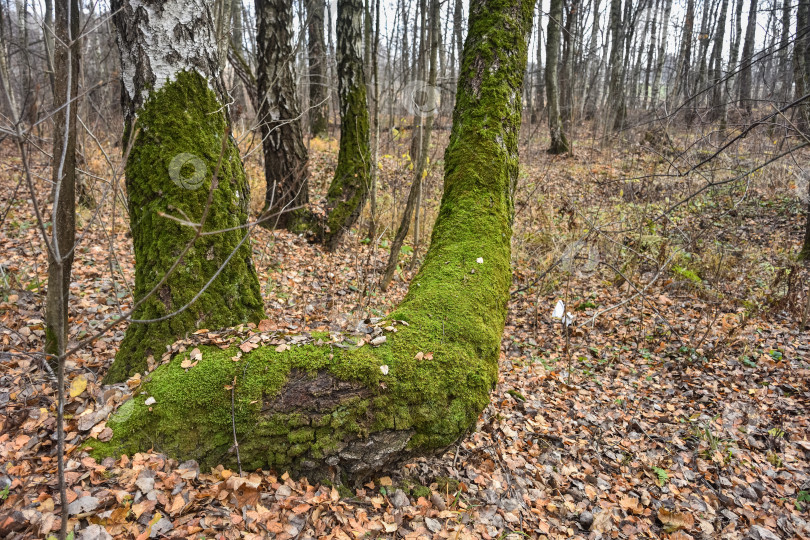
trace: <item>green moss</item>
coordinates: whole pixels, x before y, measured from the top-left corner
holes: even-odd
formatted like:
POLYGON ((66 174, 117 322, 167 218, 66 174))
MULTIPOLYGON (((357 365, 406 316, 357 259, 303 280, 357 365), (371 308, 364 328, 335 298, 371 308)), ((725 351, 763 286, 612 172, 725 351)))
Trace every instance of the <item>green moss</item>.
POLYGON ((340 453, 348 442, 394 431, 407 435, 407 451, 424 454, 446 448, 471 428, 489 401, 489 393, 498 380, 497 368, 511 280, 510 259, 512 195, 518 172, 517 138, 520 124, 521 88, 526 58, 526 42, 532 18, 533 2, 526 0, 489 0, 486 9, 477 8, 471 17, 451 137, 445 157, 445 187, 429 250, 405 298, 388 319, 406 322, 380 348, 367 346, 346 350, 327 345, 303 345, 278 354, 273 347, 261 347, 243 355, 239 362, 230 361, 236 351, 202 347, 203 359, 187 372, 181 366, 184 354, 151 372, 129 406, 107 421, 115 436, 101 448, 112 455, 152 448, 182 459, 197 459, 203 467, 220 463, 235 466, 231 421, 235 421, 243 468, 271 467, 303 471, 340 453), (276 400, 292 371, 356 382, 363 392, 317 410, 307 401, 285 410, 276 400), (233 408, 230 386, 236 377, 233 408), (150 409, 144 402, 149 396, 156 400, 150 409))
POLYGON ((258 279, 251 258, 249 240, 239 245, 248 231, 241 227, 248 221, 249 189, 238 151, 230 136, 221 105, 200 74, 183 72, 176 79, 152 94, 139 112, 135 128, 135 138, 126 163, 126 182, 136 265, 134 299, 143 302, 134 313, 134 320, 153 320, 170 315, 190 303, 231 255, 230 260, 204 292, 185 310, 160 322, 130 324, 115 361, 106 378, 106 383, 119 382, 136 372, 146 370, 146 358, 151 354, 159 359, 168 344, 199 328, 221 328, 247 321, 259 321, 263 315, 258 279), (206 207, 215 171, 217 182, 203 228, 207 232, 235 229, 198 238, 169 277, 151 296, 147 296, 168 272, 195 234, 194 229, 166 216, 200 222, 206 207), (196 161, 183 163, 182 154, 194 156, 196 161), (188 174, 197 166, 200 178, 188 174), (172 178, 172 166, 177 174, 172 178))
POLYGON ((326 224, 327 228, 323 233, 324 244, 329 250, 334 250, 345 232, 355 224, 360 215, 369 193, 371 161, 369 141, 369 115, 366 94, 366 88, 362 74, 362 60, 354 58, 345 60, 347 64, 354 61, 357 65, 341 66, 341 70, 355 70, 353 77, 340 74, 339 78, 342 84, 344 79, 354 84, 351 88, 340 88, 341 110, 341 131, 338 161, 334 178, 327 192, 327 207, 329 211, 326 224))
POLYGON ((448 493, 454 493, 458 491, 460 483, 459 480, 451 477, 442 476, 436 478, 437 488, 439 492, 443 494, 448 493))
POLYGON ((426 499, 430 497, 431 493, 430 488, 421 484, 417 481, 407 478, 402 482, 401 489, 407 494, 412 495, 414 498, 425 497, 426 499))

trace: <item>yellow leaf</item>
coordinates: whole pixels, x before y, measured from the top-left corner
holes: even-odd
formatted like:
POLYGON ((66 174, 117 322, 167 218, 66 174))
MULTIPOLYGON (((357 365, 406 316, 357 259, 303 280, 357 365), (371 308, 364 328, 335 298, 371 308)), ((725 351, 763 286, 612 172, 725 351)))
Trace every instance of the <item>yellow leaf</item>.
POLYGON ((71 398, 75 398, 84 392, 87 386, 87 378, 83 375, 79 375, 71 382, 69 394, 71 398))

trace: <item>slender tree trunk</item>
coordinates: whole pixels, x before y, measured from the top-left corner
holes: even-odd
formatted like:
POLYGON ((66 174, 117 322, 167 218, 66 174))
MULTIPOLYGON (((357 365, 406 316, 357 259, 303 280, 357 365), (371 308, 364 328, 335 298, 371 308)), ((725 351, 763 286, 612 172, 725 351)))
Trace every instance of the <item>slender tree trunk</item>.
POLYGON ((562 77, 560 82, 561 106, 561 116, 563 120, 563 131, 570 133, 572 126, 574 103, 574 65, 575 59, 574 57, 577 40, 577 22, 580 10, 579 0, 570 0, 570 4, 566 19, 564 36, 563 59, 561 69, 562 77))
POLYGON ((611 50, 609 62, 609 68, 610 72, 608 92, 608 120, 605 129, 615 131, 621 128, 624 124, 626 111, 624 98, 623 69, 623 54, 625 37, 624 26, 622 21, 621 0, 611 0, 609 27, 611 38, 611 50))
POLYGON ((379 113, 380 109, 379 68, 378 50, 380 39, 380 0, 375 0, 375 14, 374 37, 372 48, 373 86, 372 90, 373 94, 374 111, 372 121, 373 127, 372 164, 370 172, 371 177, 370 196, 370 209, 369 238, 373 243, 377 234, 377 222, 378 218, 377 201, 377 186, 380 137, 380 124, 379 113))
POLYGON ((714 5, 716 5, 716 1, 707 1, 703 2, 703 7, 701 19, 701 24, 698 36, 699 47, 696 59, 699 63, 697 71, 697 77, 691 90, 693 95, 702 90, 703 85, 706 79, 706 74, 708 62, 707 53, 708 55, 708 46, 711 40, 709 26, 710 14, 714 5))
POLYGON ((249 321, 259 322, 263 315, 258 279, 252 261, 247 224, 250 192, 238 151, 230 133, 219 69, 217 43, 211 4, 202 0, 168 0, 147 4, 133 0, 114 0, 112 6, 121 56, 125 129, 124 147, 129 149, 125 170, 128 201, 135 256, 135 311, 116 358, 105 379, 109 383, 123 381, 133 374, 146 370, 152 356, 158 363, 167 345, 199 328, 221 328, 249 321))
POLYGON ((73 249, 75 240, 76 146, 77 102, 80 58, 79 35, 79 10, 77 0, 56 0, 57 23, 54 30, 60 44, 54 52, 55 77, 54 103, 57 107, 53 115, 54 125, 54 141, 52 163, 52 178, 54 187, 53 224, 48 256, 48 292, 46 310, 46 335, 45 352, 58 357, 63 353, 67 344, 69 289, 72 265, 74 257, 73 249))
POLYGON ((672 0, 664 0, 664 11, 661 20, 661 35, 658 48, 657 59, 655 70, 655 74, 652 87, 653 97, 651 103, 652 107, 656 107, 660 96, 660 87, 663 69, 666 58, 668 31, 670 24, 670 19, 672 4, 672 0))
POLYGON ((653 10, 653 16, 651 26, 651 32, 649 46, 647 54, 647 62, 645 72, 644 83, 642 89, 642 107, 645 108, 649 107, 651 96, 650 79, 653 74, 653 64, 655 56, 655 50, 657 45, 658 17, 660 0, 656 0, 655 6, 653 10))
POLYGON ((739 99, 740 105, 747 115, 750 115, 752 110, 751 92, 752 86, 752 60, 754 52, 756 26, 757 4, 757 0, 750 0, 748 18, 742 53, 741 69, 740 74, 740 88, 739 99))
POLYGON ((734 81, 736 81, 736 76, 732 74, 736 71, 739 57, 739 48, 741 43, 742 23, 742 15, 744 0, 736 0, 733 18, 733 35, 730 44, 730 50, 728 66, 729 77, 726 82, 726 96, 730 96, 735 94, 734 89, 734 81))
POLYGON ((247 471, 262 467, 304 474, 311 479, 348 475, 357 480, 381 470, 408 456, 440 453, 469 431, 489 402, 491 389, 498 380, 498 359, 509 299, 513 196, 519 170, 518 153, 523 78, 534 0, 471 0, 469 35, 465 44, 452 129, 445 157, 444 189, 430 248, 404 300, 387 319, 397 326, 382 345, 345 348, 307 344, 278 353, 275 346, 262 345, 233 363, 234 351, 202 346, 203 361, 188 372, 180 367, 186 353, 152 371, 136 395, 106 422, 114 434, 110 442, 88 441, 97 456, 130 453, 151 448, 179 459, 195 459, 205 468, 216 464, 235 465, 232 433, 236 432, 243 466, 247 471), (156 406, 145 405, 146 395, 154 398, 156 406), (233 384, 233 394, 222 387, 233 384))
POLYGON ((339 155, 334 178, 327 193, 327 227, 323 235, 327 249, 334 250, 345 233, 357 222, 369 193, 371 160, 369 145, 369 116, 362 56, 363 46, 363 0, 339 0, 337 19, 337 68, 341 118, 341 129, 339 155))
POLYGON ((44 0, 43 40, 45 49, 46 63, 52 93, 55 92, 54 61, 54 25, 53 0, 44 0))
POLYGON ((58 106, 53 115, 54 128, 53 135, 52 178, 54 185, 52 220, 52 233, 48 243, 48 285, 46 305, 46 331, 45 352, 50 355, 48 362, 57 364, 58 398, 57 459, 60 496, 60 504, 62 508, 60 539, 66 538, 68 517, 64 459, 65 451, 64 411, 65 395, 65 353, 68 347, 69 294, 75 242, 76 176, 76 144, 77 104, 80 58, 79 24, 80 14, 78 0, 57 0, 55 7, 55 42, 59 41, 59 46, 54 52, 54 105, 58 106))
POLYGON ((600 31, 600 0, 593 0, 593 7, 594 19, 592 24, 588 57, 588 61, 587 92, 583 100, 583 114, 585 118, 595 118, 598 100, 598 85, 597 83, 603 62, 598 54, 598 39, 600 31))
MULTIPOLYGON (((537 36, 536 63, 535 100, 533 112, 533 116, 540 117, 540 113, 545 107, 545 85, 542 52, 544 46, 542 20, 543 12, 538 1, 537 36)), ((538 122, 533 118, 532 123, 538 122)))
POLYGON ((264 225, 270 227, 276 226, 298 232, 306 231, 308 210, 305 206, 309 203, 307 152, 303 139, 300 108, 297 95, 291 32, 293 20, 292 4, 286 0, 254 0, 257 28, 257 78, 259 97, 258 117, 262 136, 266 184, 264 225))
POLYGON ((324 0, 307 0, 307 17, 309 77, 309 118, 310 132, 313 137, 328 137, 328 70, 324 40, 324 0))
POLYGON ((792 83, 792 70, 790 64, 789 48, 790 42, 790 30, 791 0, 783 0, 782 10, 781 31, 779 59, 779 64, 781 99, 786 102, 790 99, 792 83))
POLYGON ((710 64, 712 68, 712 82, 713 86, 712 97, 712 107, 713 111, 712 115, 714 120, 720 120, 722 124, 721 131, 725 129, 726 122, 727 104, 726 96, 724 92, 725 85, 721 80, 723 76, 722 65, 722 54, 724 45, 728 6, 729 0, 722 0, 719 14, 715 31, 713 48, 710 64))
POLYGON ((689 93, 689 76, 691 69, 691 55, 693 35, 694 19, 694 0, 687 0, 687 7, 684 22, 684 27, 678 59, 678 66, 676 72, 676 81, 673 93, 674 97, 686 97, 689 93))
MULTIPOLYGON (((794 98, 799 99, 805 96, 810 86, 810 71, 808 64, 810 53, 810 8, 810 0, 799 0, 796 15, 796 38, 793 48, 793 70, 795 90, 794 98)), ((799 254, 799 260, 810 261, 810 182, 808 182, 808 198, 805 233, 803 244, 799 254)), ((810 137, 810 105, 806 101, 799 106, 800 120, 797 124, 805 137, 810 137)))
MULTIPOLYGON (((380 289, 386 291, 394 275, 397 265, 401 248, 408 233, 411 220, 419 206, 420 193, 426 170, 427 157, 433 128, 434 114, 431 113, 420 118, 420 125, 424 125, 424 129, 419 131, 421 135, 419 157, 415 165, 413 180, 399 227, 392 243, 386 268, 380 283, 380 289)), ((440 14, 440 0, 431 0, 430 19, 430 65, 428 79, 428 85, 435 86, 437 78, 437 53, 439 37, 439 30, 438 21, 440 14)), ((418 220, 414 222, 414 246, 413 259, 416 259, 418 220)))
POLYGON ((557 68, 559 60, 562 11, 562 0, 550 0, 549 19, 547 30, 546 63, 545 72, 549 127, 551 141, 548 152, 552 154, 562 154, 570 151, 569 143, 563 131, 560 110, 558 76, 557 68))

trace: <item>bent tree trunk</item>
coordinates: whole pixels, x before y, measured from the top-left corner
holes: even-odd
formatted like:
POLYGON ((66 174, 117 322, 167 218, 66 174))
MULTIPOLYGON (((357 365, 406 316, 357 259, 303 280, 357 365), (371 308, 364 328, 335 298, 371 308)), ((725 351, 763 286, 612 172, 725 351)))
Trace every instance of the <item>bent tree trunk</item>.
POLYGON ((220 463, 234 465, 237 457, 229 452, 236 432, 242 466, 246 469, 269 467, 314 475, 341 471, 356 477, 381 469, 408 455, 438 452, 460 438, 477 420, 497 379, 497 367, 511 279, 510 255, 513 209, 512 195, 518 172, 518 145, 523 77, 534 0, 472 0, 470 12, 470 29, 464 49, 452 130, 446 153, 444 192, 429 251, 404 300, 387 319, 405 322, 377 349, 367 345, 349 350, 325 345, 301 345, 279 353, 275 347, 261 346, 233 362, 237 349, 202 348, 202 359, 187 372, 181 365, 183 354, 152 371, 138 391, 106 423, 115 432, 110 442, 88 441, 97 456, 130 453, 152 447, 180 459, 197 459, 204 466, 220 463))
POLYGON ((292 46, 293 4, 287 0, 256 0, 254 4, 257 23, 257 78, 259 97, 259 119, 262 138, 266 184, 264 226, 285 228, 294 232, 304 232, 307 228, 309 193, 308 186, 307 151, 303 141, 300 106, 297 97, 293 63, 295 59, 292 46))
POLYGON ((218 328, 261 319, 263 315, 258 279, 252 261, 247 227, 249 186, 224 112, 215 35, 209 4, 202 0, 165 0, 147 3, 131 0, 115 0, 112 5, 122 63, 123 103, 126 117, 125 148, 130 146, 125 172, 136 267, 134 294, 137 308, 106 380, 115 383, 147 368, 150 354, 159 361, 168 344, 199 328, 218 328))
POLYGON ((369 140, 369 115, 363 66, 363 22, 364 12, 362 0, 339 0, 336 26, 337 38, 337 68, 341 123, 338 162, 333 180, 328 190, 326 199, 328 214, 323 240, 327 249, 334 250, 345 232, 355 224, 360 215, 369 193, 371 160, 369 140))

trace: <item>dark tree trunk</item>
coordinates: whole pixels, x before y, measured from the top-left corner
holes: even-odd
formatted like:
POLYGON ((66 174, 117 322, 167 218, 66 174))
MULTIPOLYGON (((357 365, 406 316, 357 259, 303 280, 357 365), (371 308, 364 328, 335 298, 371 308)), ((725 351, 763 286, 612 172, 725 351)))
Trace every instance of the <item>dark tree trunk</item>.
POLYGON ((259 99, 258 117, 262 136, 266 184, 264 226, 285 228, 295 232, 302 232, 307 229, 309 193, 308 185, 307 151, 303 141, 300 106, 297 95, 291 32, 293 20, 292 4, 287 0, 255 0, 257 28, 257 79, 259 99))
POLYGON ((78 106, 76 102, 78 91, 80 56, 79 27, 80 14, 77 0, 58 0, 56 4, 56 24, 54 30, 59 43, 54 52, 54 103, 57 107, 53 115, 54 131, 52 166, 53 194, 52 234, 48 246, 48 284, 46 311, 46 331, 45 352, 57 357, 65 352, 67 344, 69 288, 74 257, 76 189, 76 130, 78 106), (71 48, 64 46, 73 41, 71 48))
POLYGON ((570 151, 569 143, 563 131, 561 118, 559 98, 558 67, 560 48, 562 9, 562 0, 551 0, 549 12, 549 20, 547 30, 546 65, 545 69, 546 91, 547 96, 549 128, 551 141, 548 152, 552 154, 562 154, 570 151))
POLYGON ((672 5, 672 0, 664 0, 664 11, 661 20, 661 37, 659 43, 655 73, 652 90, 653 94, 653 98, 651 104, 653 107, 657 106, 658 100, 660 96, 660 85, 662 76, 663 68, 666 58, 668 30, 670 25, 670 17, 672 5))
POLYGON ((689 75, 692 68, 691 61, 691 55, 693 35, 694 19, 694 0, 687 0, 687 7, 684 22, 684 26, 676 73, 676 81, 673 93, 674 97, 686 97, 689 93, 689 75))
POLYGON ((754 52, 756 26, 757 4, 757 0, 751 0, 749 6, 748 21, 743 45, 740 78, 740 86, 739 101, 741 107, 749 116, 752 110, 751 92, 752 90, 752 60, 754 52))
POLYGON ((65 381, 65 356, 68 346, 68 324, 69 292, 75 244, 76 176, 77 157, 76 150, 79 69, 80 65, 80 14, 78 0, 57 0, 55 7, 55 41, 60 44, 54 52, 53 67, 54 115, 52 170, 53 190, 52 233, 48 241, 48 283, 46 313, 46 330, 45 353, 53 355, 47 359, 53 365, 55 359, 57 366, 58 401, 57 416, 57 462, 60 498, 62 507, 60 538, 67 538, 67 490, 65 478, 65 431, 64 427, 65 381))
POLYGON ((615 131, 621 129, 624 124, 626 112, 623 78, 624 50, 625 35, 622 17, 622 0, 611 0, 609 27, 611 39, 611 50, 609 62, 608 113, 608 121, 605 129, 615 131))
POLYGON ((722 53, 724 45, 726 23, 728 6, 729 0, 722 0, 719 14, 715 31, 713 49, 710 64, 712 71, 711 79, 713 84, 712 95, 712 115, 714 120, 721 120, 724 129, 726 119, 727 105, 726 96, 724 92, 725 86, 721 81, 723 76, 722 65, 722 53))
POLYGON ((368 197, 371 160, 369 144, 369 115, 363 66, 363 0, 339 0, 337 19, 337 69, 340 104, 341 130, 338 162, 334 178, 327 193, 327 227, 323 234, 324 243, 329 250, 334 250, 343 236, 357 221, 368 197))
POLYGON ((316 137, 328 137, 328 73, 324 40, 324 0, 307 0, 307 17, 309 77, 309 121, 311 136, 316 137))
POLYGON ((132 374, 147 369, 150 355, 159 361, 168 344, 200 328, 219 328, 262 319, 263 312, 257 276, 252 261, 247 224, 250 192, 237 147, 231 138, 219 68, 216 35, 209 3, 202 0, 168 0, 147 4, 126 0, 115 0, 112 5, 121 56, 123 105, 126 121, 124 148, 130 147, 125 170, 129 210, 135 257, 135 311, 123 341, 105 381, 109 383, 123 381, 132 374))
POLYGON ((232 362, 236 349, 201 348, 203 359, 187 372, 180 365, 186 353, 155 369, 128 401, 106 422, 115 434, 109 442, 87 441, 98 457, 154 448, 178 459, 197 459, 204 468, 219 463, 235 466, 236 456, 229 452, 237 438, 243 469, 252 470, 261 467, 307 474, 308 478, 349 475, 356 480, 385 468, 408 456, 439 453, 468 432, 489 402, 489 394, 498 380, 498 361, 511 284, 510 249, 514 208, 512 196, 519 172, 518 153, 522 87, 534 0, 471 0, 470 31, 465 43, 452 130, 445 156, 444 191, 429 251, 403 302, 389 315, 389 321, 406 321, 378 347, 343 348, 310 344, 278 352, 275 345, 264 345, 232 362))
POLYGON ((781 99, 786 101, 790 98, 792 85, 792 70, 790 66, 789 46, 790 44, 790 30, 791 0, 783 0, 782 10, 781 31, 779 58, 779 64, 781 99))

